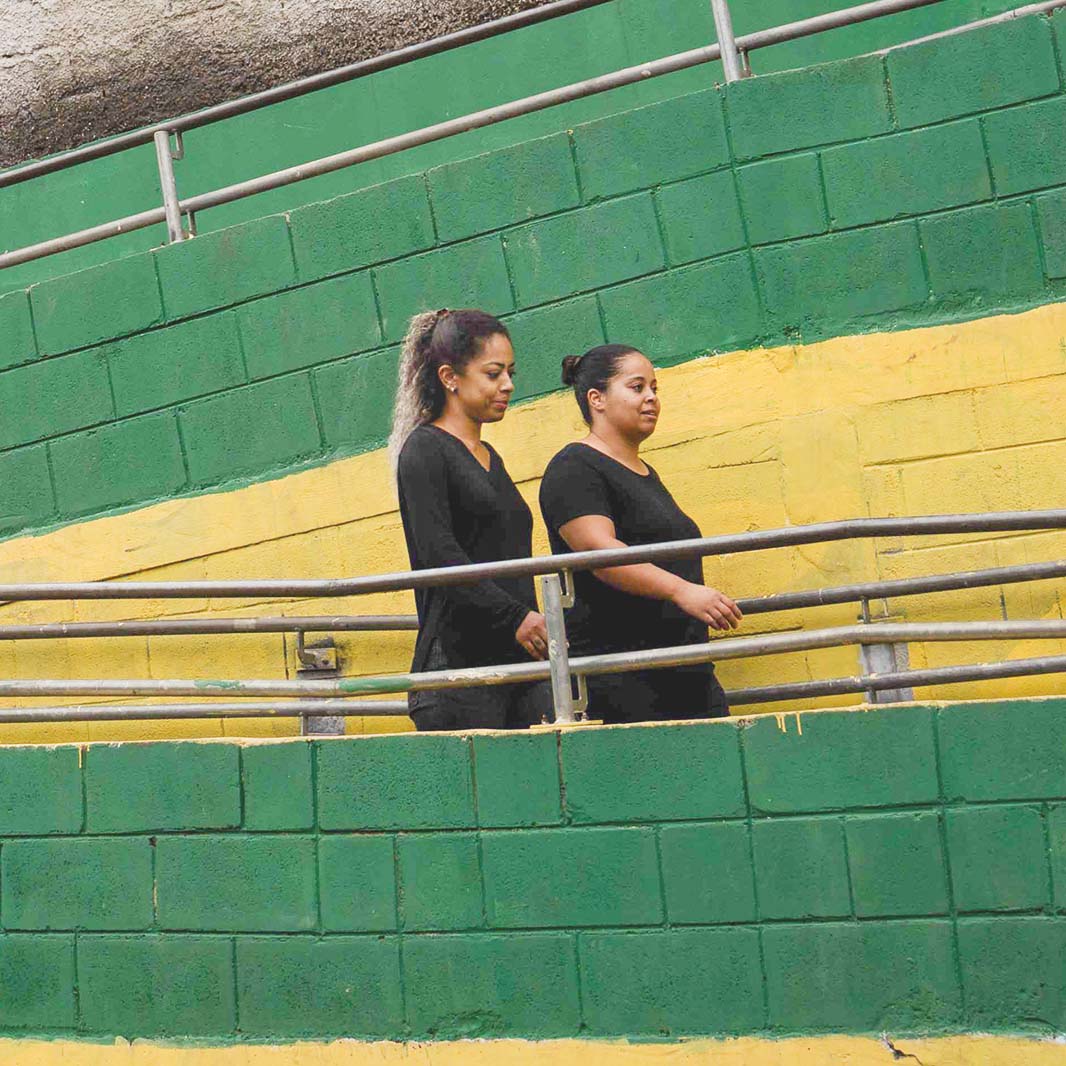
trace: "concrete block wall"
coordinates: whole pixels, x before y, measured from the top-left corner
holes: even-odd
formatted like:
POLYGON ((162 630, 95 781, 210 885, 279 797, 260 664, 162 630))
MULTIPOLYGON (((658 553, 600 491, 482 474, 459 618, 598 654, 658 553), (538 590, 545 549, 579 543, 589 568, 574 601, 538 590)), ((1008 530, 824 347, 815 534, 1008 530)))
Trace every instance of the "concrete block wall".
MULTIPOLYGON (((521 402, 491 436, 530 502, 549 456, 582 431, 572 399, 556 391, 560 355, 608 339, 640 344, 659 365, 664 417, 646 455, 706 534, 843 518, 1057 506, 1066 451, 1066 305, 1061 302, 1066 163, 1060 154, 1062 17, 1022 19, 910 50, 760 78, 609 116, 552 135, 39 285, 0 299, 0 572, 17 581, 306 577, 389 571, 407 566, 384 454, 400 333, 407 315, 419 308, 480 302, 505 315, 518 348, 521 402)), ((859 541, 706 561, 707 582, 740 596, 1062 557, 1063 534, 859 541)), ((291 640, 275 635, 4 643, 0 666, 11 677, 286 677, 297 669, 291 640)), ((0 619, 15 622, 323 611, 324 602, 203 599, 1 605, 0 619)), ((884 605, 887 616, 906 620, 1063 617, 1062 581, 906 599, 884 605)), ((295 721, 2 726, 3 740, 64 740, 295 731, 295 721)), ((854 648, 722 663, 727 688, 856 673, 854 648)), ((407 669, 410 633, 339 636, 345 674, 407 669)), ((1059 652, 1058 643, 911 646, 914 667, 1059 652)), ((749 619, 744 632, 850 624, 855 612, 848 606, 749 619)), ((328 601, 336 613, 411 612, 408 595, 328 601)), ((1060 677, 1019 679, 995 691, 1031 695, 1061 692, 1060 677)), ((350 730, 409 728, 405 719, 350 718, 350 730)), ((978 684, 934 692, 969 699, 990 691, 978 684)), ((534 550, 547 550, 538 520, 534 550)))
POLYGON ((217 742, 0 748, 0 1033, 89 1039, 162 1038, 219 1044, 344 1036, 393 1040, 473 1037, 674 1039, 689 1036, 849 1033, 1058 1032, 1066 1025, 1066 988, 1060 963, 1066 936, 1066 703, 1059 699, 791 715, 748 720, 520 735, 484 734, 248 743, 217 742))
POLYGON ((1055 20, 1034 17, 897 52, 760 78, 608 117, 550 137, 35 285, 0 299, 0 452, 3 528, 8 534, 284 470, 380 445, 386 435, 397 344, 410 313, 427 306, 479 304, 505 315, 523 355, 521 396, 532 397, 556 389, 559 356, 597 341, 634 338, 665 364, 713 352, 941 321, 1045 302, 1066 293, 1066 157, 1059 149, 1065 113, 1056 40, 1066 29, 1061 13, 1055 20), (928 71, 949 92, 930 94, 928 71))
MULTIPOLYGON (((150 14, 147 7, 107 40, 133 83, 110 71, 108 94, 92 90, 94 78, 64 46, 86 55, 111 9, 106 5, 83 11, 77 0, 31 12, 4 36, 12 63, 0 71, 0 159, 4 164, 69 146, 64 139, 93 140, 110 130, 130 129, 207 104, 197 78, 208 78, 215 101, 305 73, 353 61, 388 43, 374 33, 387 23, 410 42, 459 24, 500 16, 522 5, 501 2, 420 9, 415 17, 395 2, 336 32, 326 7, 315 5, 317 40, 294 45, 303 57, 260 84, 253 67, 278 61, 266 48, 246 53, 250 26, 269 26, 293 47, 294 7, 278 22, 267 5, 245 20, 212 2, 201 8, 194 0, 150 14), (171 36, 170 52, 179 71, 192 65, 211 68, 175 78, 160 69, 152 42, 141 30, 141 22, 171 36), (55 77, 74 82, 76 91, 58 99, 59 112, 44 100, 55 77), (83 31, 78 42, 62 42, 57 25, 79 18, 83 31), (225 37, 229 57, 200 62, 212 38, 225 37), (138 67, 123 42, 123 33, 156 63, 138 67), (44 56, 61 57, 38 77, 25 76, 44 56), (148 101, 138 70, 154 69, 154 89, 148 101), (197 43, 187 55, 174 42, 184 34, 197 43), (227 19, 236 19, 243 32, 236 37, 226 33, 227 19), (40 97, 36 110, 26 104, 27 95, 40 97)), ((602 6, 339 85, 188 132, 185 157, 174 165, 182 196, 195 195, 467 113, 713 42, 713 18, 703 0, 675 0, 666 19, 655 0, 615 0, 602 6)), ((713 63, 491 126, 205 212, 197 220, 202 231, 215 230, 567 128, 601 116, 678 95, 722 80, 720 63, 713 63)), ((152 144, 83 164, 63 173, 8 188, 0 199, 0 248, 21 247, 158 206, 161 200, 152 144)), ((937 4, 759 50, 755 68, 762 74, 860 54, 1010 9, 1014 0, 941 0, 937 4)), ((0 276, 0 293, 162 244, 166 230, 157 226, 6 270, 0 276)), ((732 16, 739 35, 832 10, 835 0, 764 0, 756 6, 740 4, 732 16)), ((345 18, 342 4, 331 17, 345 18)))

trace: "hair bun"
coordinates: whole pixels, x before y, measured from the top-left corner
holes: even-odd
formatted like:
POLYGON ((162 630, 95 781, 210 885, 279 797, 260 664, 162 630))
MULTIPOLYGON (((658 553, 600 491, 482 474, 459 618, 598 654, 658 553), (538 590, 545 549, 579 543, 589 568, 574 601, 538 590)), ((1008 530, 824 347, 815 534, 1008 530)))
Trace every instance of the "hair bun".
POLYGON ((573 355, 567 355, 562 361, 562 372, 561 376, 563 385, 573 385, 576 379, 579 364, 583 356, 573 355))

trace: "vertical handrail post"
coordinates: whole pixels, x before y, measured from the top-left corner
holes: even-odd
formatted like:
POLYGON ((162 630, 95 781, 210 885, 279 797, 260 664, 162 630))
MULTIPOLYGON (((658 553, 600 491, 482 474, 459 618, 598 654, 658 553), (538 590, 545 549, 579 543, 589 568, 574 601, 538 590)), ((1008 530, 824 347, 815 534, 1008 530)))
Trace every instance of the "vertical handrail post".
MULTIPOLYGON (((907 644, 878 643, 860 644, 860 661, 864 675, 894 673, 909 669, 909 656, 907 644)), ((912 701, 914 697, 912 688, 870 690, 866 691, 867 702, 871 704, 881 704, 912 701)), ((869 608, 869 601, 865 597, 861 601, 861 614, 860 621, 864 624, 868 624, 872 621, 869 608)))
POLYGON ((560 574, 554 573, 541 576, 540 581, 544 612, 548 634, 550 673, 555 719, 556 723, 574 723, 576 719, 570 674, 564 614, 562 584, 560 574))
POLYGON ((168 242, 172 243, 184 240, 180 207, 173 167, 173 157, 171 148, 169 131, 157 131, 154 136, 158 170, 167 224, 168 242))
POLYGON ((711 0, 711 4, 726 82, 728 83, 740 80, 744 77, 741 59, 737 48, 728 4, 728 0, 711 0))

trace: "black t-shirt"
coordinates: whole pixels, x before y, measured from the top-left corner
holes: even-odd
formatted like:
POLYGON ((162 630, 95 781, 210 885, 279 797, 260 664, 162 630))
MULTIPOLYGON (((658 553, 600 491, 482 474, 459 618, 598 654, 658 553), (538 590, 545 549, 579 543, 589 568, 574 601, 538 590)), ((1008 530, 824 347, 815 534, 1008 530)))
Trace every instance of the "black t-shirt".
MULTIPOLYGON (((407 439, 399 457, 397 477, 401 516, 412 569, 424 569, 529 557, 532 553, 532 514, 506 471, 501 457, 487 444, 491 464, 487 472, 462 441, 436 426, 418 426, 407 439)), ((537 609, 532 577, 512 577, 461 585, 415 590, 419 627, 412 670, 421 671, 434 638, 441 642, 450 666, 461 667, 521 661, 529 657, 513 637, 528 611, 537 609)))
MULTIPOLYGON (((554 554, 572 551, 559 534, 560 527, 581 516, 602 515, 613 521, 617 538, 627 545, 632 546, 700 537, 699 527, 679 507, 655 471, 648 465, 648 475, 641 475, 588 445, 574 442, 564 448, 549 462, 540 487, 540 505, 554 554)), ((586 654, 707 642, 707 628, 671 603, 625 593, 597 579, 591 571, 575 572, 575 605, 567 614, 567 630, 572 652, 586 654)), ((700 558, 663 561, 655 564, 693 583, 704 584, 700 558)))

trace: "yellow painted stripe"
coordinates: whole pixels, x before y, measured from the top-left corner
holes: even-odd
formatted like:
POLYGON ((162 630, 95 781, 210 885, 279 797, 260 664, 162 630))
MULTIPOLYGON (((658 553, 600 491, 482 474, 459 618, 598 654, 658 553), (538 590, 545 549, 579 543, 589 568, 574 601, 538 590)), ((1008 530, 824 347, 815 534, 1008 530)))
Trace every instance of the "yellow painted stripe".
POLYGON ((182 1066, 256 1066, 283 1063, 287 1066, 388 1066, 393 1063, 422 1066, 649 1066, 659 1063, 676 1066, 883 1066, 894 1061, 917 1061, 938 1066, 1060 1066, 1066 1062, 1066 1045, 1021 1038, 974 1035, 927 1039, 895 1039, 890 1047, 883 1039, 841 1036, 810 1037, 776 1041, 748 1038, 721 1041, 695 1040, 683 1043, 635 1044, 564 1040, 536 1042, 516 1040, 468 1041, 423 1044, 371 1043, 344 1041, 266 1046, 246 1045, 223 1048, 167 1047, 149 1043, 118 1041, 112 1046, 65 1042, 0 1040, 0 1064, 15 1066, 182 1066), (895 1060, 892 1047, 905 1056, 895 1060))
MULTIPOLYGON (((835 339, 811 345, 733 353, 694 361, 661 372, 664 418, 646 454, 707 535, 849 517, 1059 506, 1066 455, 1066 304, 1054 304, 1020 314, 904 332, 835 339)), ((407 560, 384 453, 374 452, 240 489, 167 502, 0 544, 0 581, 321 577, 405 569, 407 560)), ((707 559, 707 580, 736 596, 1066 557, 1066 533, 856 541, 707 559)), ((0 647, 0 671, 8 677, 285 677, 295 670, 293 642, 280 635, 8 643, 0 647)), ((271 603, 225 600, 12 604, 0 606, 0 622, 264 613, 411 612, 412 597, 399 593, 357 599, 271 603)), ((582 431, 571 397, 556 395, 516 408, 490 435, 534 508, 539 476, 551 454, 582 431)), ((893 618, 1061 618, 1066 586, 1060 581, 895 600, 893 618)), ((0 727, 0 741, 106 739, 156 736, 290 733, 293 723, 202 722, 52 727, 0 727)), ((722 679, 730 687, 856 673, 856 649, 847 648, 722 664, 722 679)), ((338 640, 347 674, 406 669, 411 633, 342 635, 338 640)), ((911 649, 913 666, 1064 652, 1066 644, 1025 641, 1016 645, 920 645, 911 649)), ((1051 677, 937 688, 935 696, 954 699, 1063 692, 1063 679, 1051 677)), ((854 606, 752 617, 746 632, 854 622, 854 606)), ((352 731, 410 727, 406 720, 351 719, 352 731)), ((546 535, 537 523, 535 550, 547 551, 546 535)), ((853 696, 819 701, 820 705, 849 705, 853 696)))

